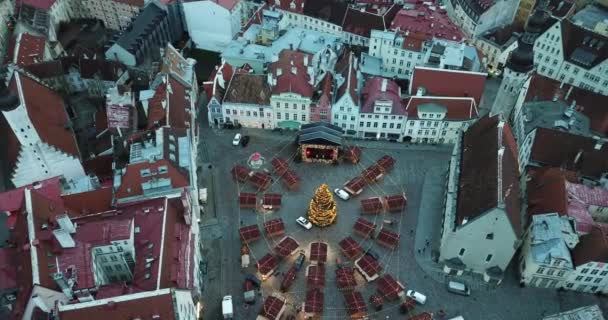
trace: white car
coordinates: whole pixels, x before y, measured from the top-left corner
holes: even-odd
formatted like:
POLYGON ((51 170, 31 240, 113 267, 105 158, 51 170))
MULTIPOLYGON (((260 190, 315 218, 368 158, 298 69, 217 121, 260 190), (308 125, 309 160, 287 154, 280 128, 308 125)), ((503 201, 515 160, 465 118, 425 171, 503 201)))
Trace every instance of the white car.
POLYGON ((350 196, 349 195, 346 191, 339 188, 336 188, 334 191, 334 192, 337 196, 343 200, 349 200, 350 196))
POLYGON ((413 299, 418 303, 422 305, 425 304, 427 297, 424 295, 418 292, 412 290, 408 290, 406 293, 406 294, 408 297, 413 299))
POLYGON ((233 146, 238 146, 240 143, 241 139, 241 135, 242 134, 238 133, 234 136, 232 143, 233 146))
POLYGON ((296 221, 299 225, 308 230, 310 230, 312 228, 312 224, 305 218, 303 217, 299 217, 296 221))

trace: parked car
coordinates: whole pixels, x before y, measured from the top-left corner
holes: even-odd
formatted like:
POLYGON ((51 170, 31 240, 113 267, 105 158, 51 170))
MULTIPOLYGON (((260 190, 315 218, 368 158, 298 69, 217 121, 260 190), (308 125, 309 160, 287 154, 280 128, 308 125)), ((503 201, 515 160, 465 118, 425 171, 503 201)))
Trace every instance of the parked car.
POLYGON ((235 127, 233 123, 229 122, 225 123, 222 126, 223 129, 234 129, 235 127))
POLYGON ((298 257, 294 263, 293 267, 297 270, 295 271, 299 271, 303 265, 305 261, 306 255, 305 257, 305 252, 304 250, 300 250, 299 252, 299 256, 298 257))
POLYGON ((334 189, 334 193, 340 198, 345 201, 348 200, 349 200, 350 196, 349 195, 345 190, 339 188, 335 188, 337 189, 334 189))
POLYGON ((242 147, 246 147, 248 144, 250 140, 250 136, 246 135, 244 135, 243 137, 242 135, 241 142, 240 140, 241 144, 242 147))
POLYGON ((447 290, 450 292, 461 295, 468 296, 470 295, 470 289, 465 283, 454 281, 449 281, 447 285, 447 290))
POLYGON ((296 221, 299 225, 308 230, 310 230, 312 227, 312 223, 310 223, 307 219, 303 217, 299 217, 296 221))
POLYGON ((233 146, 238 146, 240 144, 241 138, 242 137, 240 133, 237 133, 234 137, 232 143, 233 146))
POLYGON ((413 290, 408 290, 406 293, 407 296, 413 299, 417 302, 422 305, 425 304, 427 297, 424 295, 420 293, 413 290))

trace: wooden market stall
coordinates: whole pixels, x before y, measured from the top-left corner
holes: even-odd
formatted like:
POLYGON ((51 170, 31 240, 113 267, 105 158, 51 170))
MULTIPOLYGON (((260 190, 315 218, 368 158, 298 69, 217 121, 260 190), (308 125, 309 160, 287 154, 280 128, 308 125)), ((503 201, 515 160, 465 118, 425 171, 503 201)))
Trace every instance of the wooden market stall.
POLYGON ((363 218, 359 218, 356 222, 353 228, 354 233, 359 235, 365 238, 370 238, 375 230, 376 226, 377 225, 368 220, 363 218))
POLYGON ((250 177, 251 173, 252 173, 250 169, 242 165, 235 165, 231 170, 232 175, 235 180, 242 183, 247 181, 250 177))
POLYGON ((246 226, 239 229, 240 238, 243 243, 248 244, 254 242, 259 239, 261 238, 261 233, 259 229, 258 225, 249 225, 251 226, 246 226))
POLYGON ((385 228, 382 228, 378 234, 376 238, 376 241, 381 245, 385 247, 393 250, 397 247, 399 242, 400 236, 398 233, 392 231, 385 228))
POLYGON ((405 288, 400 282, 396 280, 389 274, 382 275, 377 281, 377 291, 380 296, 388 301, 395 301, 400 298, 405 297, 405 288))
POLYGON ((407 203, 407 199, 405 195, 403 194, 396 194, 398 195, 394 195, 386 196, 384 198, 384 206, 386 211, 391 212, 399 212, 403 210, 407 203))
POLYGON ((272 210, 276 210, 280 209, 282 202, 282 196, 281 194, 271 193, 266 193, 268 194, 264 194, 262 200, 262 204, 264 209, 272 210))
POLYGON ((325 263, 327 260, 328 247, 327 243, 321 242, 314 242, 310 244, 310 260, 311 264, 318 264, 325 263))
POLYGON ((268 237, 273 237, 283 235, 285 232, 285 227, 283 222, 281 218, 278 218, 270 220, 264 222, 264 228, 268 237))
POLYGON ((359 257, 363 252, 363 250, 359 243, 350 237, 346 237, 346 238, 342 240, 339 242, 339 246, 341 251, 348 259, 353 260, 359 257))
POLYGON ((372 197, 361 200, 361 208, 363 213, 366 214, 379 214, 383 209, 383 204, 380 197, 372 197))
POLYGON ((285 236, 287 237, 282 238, 279 242, 275 247, 274 250, 279 257, 284 258, 289 256, 293 254, 299 248, 299 244, 298 241, 293 238, 289 236, 285 236))
POLYGON ((257 202, 256 194, 254 193, 241 192, 239 195, 239 204, 240 208, 256 208, 257 202))
POLYGON ((364 278, 369 282, 376 280, 379 276, 379 274, 382 270, 382 268, 377 260, 372 255, 366 254, 360 258, 355 261, 355 267, 364 278))
POLYGON ((345 305, 348 313, 351 319, 355 319, 359 320, 367 318, 367 307, 363 296, 360 292, 356 291, 348 291, 343 293, 345 301, 345 305))
POLYGON ((358 176, 351 179, 344 184, 344 189, 352 195, 355 196, 359 195, 363 191, 366 184, 365 180, 362 177, 358 176))

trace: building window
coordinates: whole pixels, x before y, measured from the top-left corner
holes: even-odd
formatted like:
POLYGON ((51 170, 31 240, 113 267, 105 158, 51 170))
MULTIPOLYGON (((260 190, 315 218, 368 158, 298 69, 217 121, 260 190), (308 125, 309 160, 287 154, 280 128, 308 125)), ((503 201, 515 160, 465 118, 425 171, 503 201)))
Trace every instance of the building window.
POLYGON ((602 271, 600 274, 600 276, 606 276, 608 273, 608 271, 602 271))
POLYGON ((581 271, 582 274, 584 274, 588 273, 589 269, 587 268, 583 268, 581 271))
POLYGON ((491 261, 493 256, 492 254, 488 254, 486 257, 485 262, 487 263, 491 261))
POLYGON ((554 274, 555 270, 551 269, 549 269, 547 273, 547 275, 552 276, 554 274))
POLYGON ((392 129, 394 128, 394 123, 390 123, 389 128, 392 129))
POLYGON ((378 126, 378 122, 374 122, 373 125, 374 128, 377 128, 378 126))
POLYGON ((364 122, 360 122, 359 126, 362 127, 364 126, 364 122))
POLYGON ((546 268, 540 267, 539 267, 536 272, 536 273, 540 274, 544 274, 543 273, 545 269, 546 268))
POLYGON ((371 127, 371 122, 367 122, 366 127, 369 127, 367 128, 371 127))
POLYGON ((396 128, 399 129, 401 129, 401 123, 398 123, 396 128))
POLYGON ((569 283, 565 286, 568 288, 572 288, 574 284, 573 283, 569 283))
POLYGON ((592 281, 593 277, 586 277, 585 280, 585 282, 589 282, 592 281))
POLYGON ((596 278, 594 281, 594 283, 600 283, 602 279, 603 278, 596 278))
POLYGON ((565 272, 562 270, 563 271, 559 271, 557 275, 558 277, 562 277, 563 276, 565 272))
POLYGON ((486 235, 486 239, 489 240, 493 240, 494 236, 494 235, 493 233, 489 233, 486 235))
POLYGON ((596 269, 594 270, 592 270, 590 274, 593 275, 595 275, 600 271, 596 269))
POLYGON ((459 252, 459 256, 461 256, 462 257, 465 253, 466 249, 465 251, 465 248, 461 248, 459 252))
POLYGON ((305 122, 306 120, 306 116, 307 115, 303 114, 301 116, 301 121, 305 122))

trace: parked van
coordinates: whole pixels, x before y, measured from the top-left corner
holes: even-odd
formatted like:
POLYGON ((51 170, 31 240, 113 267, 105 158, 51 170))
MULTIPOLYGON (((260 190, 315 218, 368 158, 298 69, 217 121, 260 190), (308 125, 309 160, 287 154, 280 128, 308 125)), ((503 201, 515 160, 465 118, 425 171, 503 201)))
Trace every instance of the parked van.
POLYGON ((417 302, 422 305, 425 304, 427 297, 424 295, 420 293, 413 290, 408 290, 406 293, 406 294, 409 298, 413 299, 417 302))
POLYGON ((453 281, 449 281, 448 283, 447 290, 450 292, 461 295, 468 296, 470 295, 470 290, 468 286, 465 283, 453 281))

